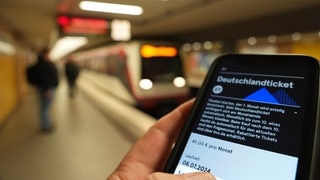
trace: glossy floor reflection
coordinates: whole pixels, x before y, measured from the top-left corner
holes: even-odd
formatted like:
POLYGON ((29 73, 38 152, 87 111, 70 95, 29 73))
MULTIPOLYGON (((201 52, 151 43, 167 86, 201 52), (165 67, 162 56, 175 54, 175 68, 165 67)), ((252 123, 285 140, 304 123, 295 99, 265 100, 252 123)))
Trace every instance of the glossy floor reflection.
POLYGON ((132 142, 110 122, 104 114, 102 114, 80 91, 72 101, 68 96, 67 87, 65 83, 61 82, 56 92, 55 100, 51 109, 51 113, 54 120, 55 128, 53 132, 49 134, 43 134, 40 130, 38 122, 38 103, 35 91, 32 91, 6 123, 0 131, 0 180, 7 180, 93 180, 104 179, 116 166, 130 147, 132 142))

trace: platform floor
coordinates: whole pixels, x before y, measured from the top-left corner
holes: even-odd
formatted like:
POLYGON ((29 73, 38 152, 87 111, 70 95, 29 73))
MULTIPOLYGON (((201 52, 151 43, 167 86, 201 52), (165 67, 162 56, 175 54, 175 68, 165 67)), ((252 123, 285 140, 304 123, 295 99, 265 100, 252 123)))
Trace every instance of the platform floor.
POLYGON ((113 170, 133 143, 127 136, 123 133, 103 114, 79 91, 75 98, 71 100, 68 96, 66 83, 62 81, 57 89, 51 112, 55 126, 55 130, 49 134, 43 134, 40 130, 38 120, 38 103, 35 91, 31 91, 15 112, 6 123, 0 131, 0 180, 103 180, 113 170))

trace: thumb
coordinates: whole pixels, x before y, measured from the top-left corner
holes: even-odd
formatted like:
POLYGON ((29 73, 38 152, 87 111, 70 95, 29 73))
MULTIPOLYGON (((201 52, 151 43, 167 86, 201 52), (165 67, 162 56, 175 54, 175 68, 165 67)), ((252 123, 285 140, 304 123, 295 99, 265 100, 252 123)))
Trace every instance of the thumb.
POLYGON ((157 172, 149 175, 146 179, 147 180, 216 180, 210 173, 200 172, 188 173, 186 174, 176 175, 165 173, 157 172))

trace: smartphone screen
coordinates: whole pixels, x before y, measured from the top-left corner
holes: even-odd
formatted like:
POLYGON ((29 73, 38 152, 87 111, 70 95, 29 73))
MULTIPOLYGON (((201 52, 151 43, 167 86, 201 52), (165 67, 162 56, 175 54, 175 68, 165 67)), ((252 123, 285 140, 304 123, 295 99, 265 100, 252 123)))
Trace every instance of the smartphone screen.
POLYGON ((217 59, 210 71, 206 80, 198 95, 188 123, 188 127, 183 130, 183 134, 178 141, 171 159, 169 171, 175 174, 179 174, 198 171, 210 172, 219 180, 292 180, 298 178, 298 169, 309 165, 303 165, 311 158, 304 154, 312 154, 308 148, 312 147, 314 127, 316 120, 316 113, 318 86, 318 63, 313 59, 302 56, 297 57, 292 56, 228 55, 217 59))

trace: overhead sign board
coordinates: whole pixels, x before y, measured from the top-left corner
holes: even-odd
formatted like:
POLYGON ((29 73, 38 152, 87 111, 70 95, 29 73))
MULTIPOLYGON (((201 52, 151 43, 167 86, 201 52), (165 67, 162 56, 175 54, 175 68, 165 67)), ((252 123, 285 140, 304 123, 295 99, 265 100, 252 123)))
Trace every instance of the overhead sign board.
POLYGON ((107 34, 108 26, 108 22, 106 19, 98 18, 89 18, 70 16, 66 16, 62 15, 57 17, 57 23, 61 32, 65 34, 84 35, 102 35, 107 34))

